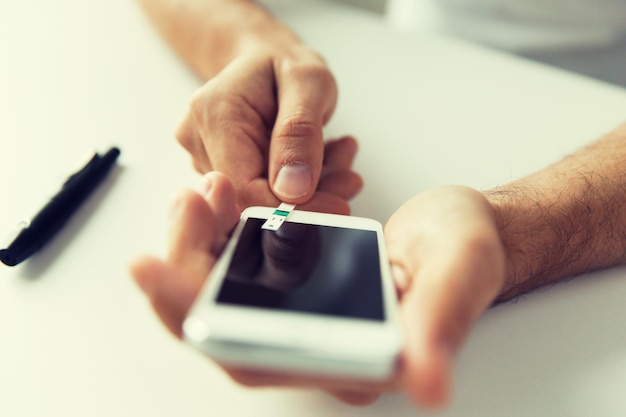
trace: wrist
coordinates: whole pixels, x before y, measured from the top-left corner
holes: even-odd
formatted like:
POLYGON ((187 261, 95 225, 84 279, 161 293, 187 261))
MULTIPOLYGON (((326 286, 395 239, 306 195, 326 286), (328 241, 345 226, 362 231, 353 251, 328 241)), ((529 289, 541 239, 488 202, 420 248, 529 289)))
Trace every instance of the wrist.
POLYGON ((289 28, 273 16, 266 10, 259 6, 244 0, 240 6, 240 12, 235 13, 234 20, 239 21, 235 29, 236 42, 234 44, 234 51, 235 55, 254 52, 260 50, 268 50, 275 51, 286 50, 303 45, 298 36, 289 28))
POLYGON ((161 0, 138 0, 148 17, 177 54, 186 62, 195 73, 205 80, 211 78, 239 55, 260 48, 271 50, 281 48, 300 43, 295 34, 254 1, 248 0, 181 0, 177 1, 161 0))
POLYGON ((537 286, 542 274, 542 266, 548 258, 545 252, 545 247, 550 239, 542 235, 547 231, 541 224, 545 219, 546 214, 541 206, 534 203, 528 192, 533 190, 520 187, 512 187, 502 188, 498 187, 483 193, 494 209, 496 224, 505 253, 506 263, 505 281, 497 300, 506 301, 526 292, 537 286))
POLYGON ((247 0, 226 0, 220 10, 228 10, 219 14, 219 19, 216 20, 213 33, 209 34, 208 48, 210 59, 205 59, 207 68, 201 74, 206 78, 210 78, 239 56, 253 54, 262 54, 277 57, 290 54, 291 51, 304 47, 304 45, 294 32, 273 16, 266 10, 254 2, 247 0))
POLYGON ((498 228, 505 251, 507 262, 505 285, 498 299, 504 301, 539 287, 586 272, 609 267, 626 262, 626 243, 623 238, 626 228, 626 216, 622 208, 626 203, 626 185, 612 174, 598 175, 612 165, 607 159, 588 148, 561 161, 537 173, 504 187, 498 187, 483 193, 494 208, 498 228))

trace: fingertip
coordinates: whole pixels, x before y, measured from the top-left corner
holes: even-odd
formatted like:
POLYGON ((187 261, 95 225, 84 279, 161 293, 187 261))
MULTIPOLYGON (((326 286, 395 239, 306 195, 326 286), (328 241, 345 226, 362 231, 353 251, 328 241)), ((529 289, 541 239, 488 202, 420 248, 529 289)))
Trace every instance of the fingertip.
POLYGON ((128 267, 133 280, 144 293, 149 296, 154 293, 155 281, 160 275, 162 264, 160 260, 150 256, 141 256, 131 261, 128 267))
POLYGON ((338 139, 341 141, 345 141, 347 145, 353 148, 355 152, 359 149, 358 148, 359 144, 357 139, 352 135, 345 135, 338 139))
POLYGON ((196 192, 191 190, 183 190, 176 195, 170 209, 169 247, 168 260, 178 264, 185 264, 178 259, 184 260, 189 253, 210 247, 215 234, 213 214, 206 200, 196 192))
POLYGON ((318 192, 313 199, 302 206, 299 209, 316 212, 325 213, 330 213, 344 215, 351 215, 351 207, 347 201, 334 195, 324 192, 318 192))
POLYGON ((211 212, 215 230, 213 243, 210 248, 213 254, 218 255, 222 250, 231 231, 239 220, 240 214, 240 210, 237 204, 237 196, 232 184, 226 175, 217 171, 213 171, 203 176, 202 183, 202 194, 211 212))
POLYGON ((351 200, 359 194, 363 187, 363 178, 357 173, 350 170, 339 170, 334 172, 328 173, 321 178, 318 187, 318 191, 335 195, 347 201, 351 200))
POLYGON ((135 280, 147 296, 154 311, 168 330, 176 337, 182 338, 182 324, 188 311, 201 288, 203 281, 192 279, 158 259, 147 259, 134 263, 132 267, 135 280))
POLYGON ((359 148, 359 144, 357 140, 354 136, 350 135, 346 135, 339 138, 328 141, 328 145, 332 148, 333 147, 341 147, 343 152, 347 155, 354 159, 354 158, 358 152, 359 148))
POLYGON ((202 193, 206 201, 213 211, 216 217, 221 219, 225 217, 226 219, 238 218, 238 211, 236 203, 236 193, 233 185, 226 175, 218 171, 213 171, 204 175, 202 181, 202 193))
POLYGON ((377 401, 381 394, 375 393, 370 393, 351 391, 335 391, 329 391, 329 395, 330 394, 339 400, 347 404, 352 406, 363 407, 370 405, 377 401))
MULTIPOLYGON (((404 359, 405 372, 403 376, 407 393, 411 401, 423 408, 431 410, 439 410, 449 403, 451 387, 451 371, 454 351, 447 338, 438 315, 433 313, 432 307, 424 297, 423 289, 418 292, 414 285, 409 291, 404 293, 402 301, 402 315, 404 316, 406 345, 404 359)), ((396 267, 395 273, 401 275, 396 267)))
POLYGON ((196 289, 189 286, 174 270, 161 260, 150 256, 143 256, 131 261, 129 268, 132 278, 148 299, 152 307, 167 329, 175 336, 179 338, 182 336, 182 321, 193 299, 193 295, 196 289))
POLYGON ((219 171, 210 171, 203 175, 201 181, 201 194, 208 197, 216 190, 220 190, 220 192, 226 193, 230 193, 234 194, 234 189, 232 184, 226 174, 219 171))
POLYGON ((271 190, 279 200, 293 204, 301 204, 309 200, 313 195, 317 187, 321 173, 323 161, 324 145, 322 134, 322 126, 315 119, 308 116, 299 116, 295 118, 289 118, 281 124, 281 128, 275 128, 272 136, 269 157, 270 163, 268 177, 271 190))
POLYGON ((405 384, 408 396, 412 402, 421 407, 433 411, 439 410, 448 405, 451 391, 451 365, 452 359, 449 351, 445 348, 440 348, 429 351, 423 351, 421 355, 415 355, 407 359, 406 383, 405 384))

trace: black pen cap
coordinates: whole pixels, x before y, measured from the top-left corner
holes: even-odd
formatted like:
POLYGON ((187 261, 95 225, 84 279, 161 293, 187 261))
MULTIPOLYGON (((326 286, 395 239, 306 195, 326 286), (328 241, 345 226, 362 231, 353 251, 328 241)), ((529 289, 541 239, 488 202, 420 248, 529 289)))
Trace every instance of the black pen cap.
POLYGON ((16 266, 27 258, 33 253, 41 248, 41 241, 34 236, 32 231, 25 227, 18 234, 8 247, 0 250, 0 261, 8 266, 16 266))

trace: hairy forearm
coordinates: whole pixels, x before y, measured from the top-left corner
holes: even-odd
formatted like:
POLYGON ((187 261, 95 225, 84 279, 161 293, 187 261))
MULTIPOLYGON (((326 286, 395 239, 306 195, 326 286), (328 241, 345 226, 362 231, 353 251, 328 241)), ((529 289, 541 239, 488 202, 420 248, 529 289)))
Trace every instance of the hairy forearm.
POLYGON ((239 54, 247 50, 264 46, 275 48, 287 48, 292 44, 300 42, 293 33, 252 0, 138 0, 151 21, 174 50, 190 67, 198 76, 205 80, 211 78, 239 54))
POLYGON ((505 186, 486 191, 485 195, 495 208, 500 235, 507 254, 507 280, 498 299, 507 300, 532 289, 585 272, 626 263, 626 124, 588 146, 539 172, 505 186))

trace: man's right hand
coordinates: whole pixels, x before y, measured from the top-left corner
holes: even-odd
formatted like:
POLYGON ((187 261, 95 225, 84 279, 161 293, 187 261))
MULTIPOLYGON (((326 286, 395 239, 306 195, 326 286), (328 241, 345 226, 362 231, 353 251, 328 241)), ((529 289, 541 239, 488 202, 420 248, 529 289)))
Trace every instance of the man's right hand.
POLYGON ((177 132, 177 139, 191 154, 195 168, 202 173, 214 170, 224 173, 234 185, 239 209, 254 205, 276 206, 280 201, 303 205, 303 209, 349 214, 347 201, 358 193, 362 185, 361 178, 351 169, 357 146, 353 138, 345 137, 325 144, 322 129, 333 113, 337 99, 337 87, 333 76, 323 60, 316 52, 300 44, 286 49, 268 50, 261 47, 256 52, 241 54, 196 92, 186 115, 177 132))

